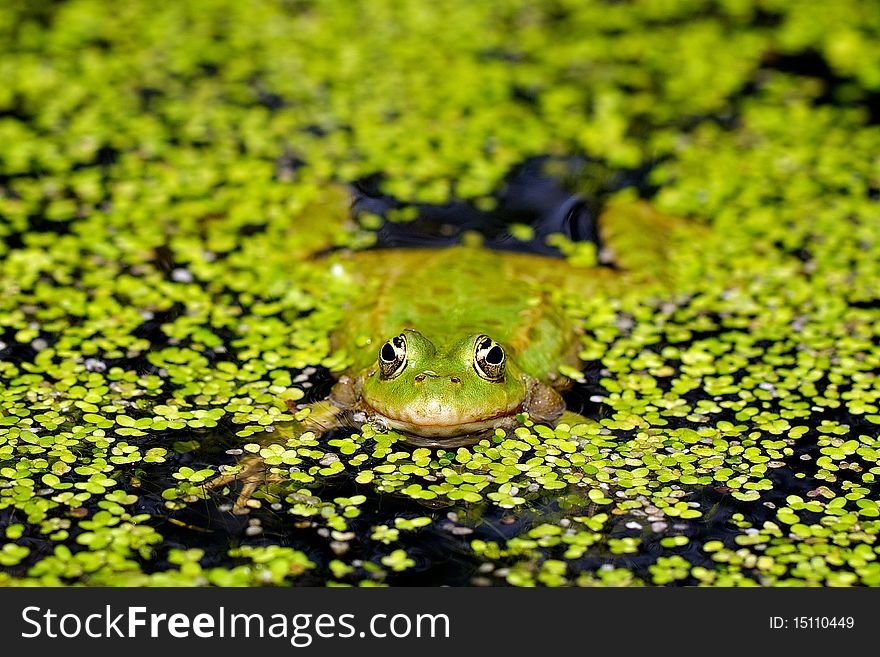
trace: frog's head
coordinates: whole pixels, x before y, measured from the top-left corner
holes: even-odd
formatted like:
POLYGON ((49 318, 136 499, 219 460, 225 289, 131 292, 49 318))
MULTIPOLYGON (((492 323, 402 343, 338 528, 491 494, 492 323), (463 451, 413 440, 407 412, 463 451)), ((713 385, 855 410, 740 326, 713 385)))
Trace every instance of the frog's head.
POLYGON ((475 433, 498 425, 500 420, 512 417, 522 410, 529 391, 529 377, 521 371, 504 347, 485 334, 468 335, 439 348, 417 331, 409 329, 383 343, 373 364, 363 378, 362 401, 366 408, 382 416, 390 427, 411 434, 428 437, 445 438, 475 433))

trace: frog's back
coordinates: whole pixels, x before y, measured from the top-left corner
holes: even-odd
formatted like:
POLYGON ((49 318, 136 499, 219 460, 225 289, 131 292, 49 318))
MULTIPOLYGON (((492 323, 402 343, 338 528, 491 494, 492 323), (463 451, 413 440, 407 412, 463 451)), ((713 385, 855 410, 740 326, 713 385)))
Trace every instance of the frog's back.
POLYGON ((574 326, 556 302, 557 288, 565 282, 568 265, 565 261, 534 255, 492 251, 480 248, 462 246, 442 249, 375 250, 353 254, 341 260, 342 266, 364 281, 363 293, 350 309, 349 318, 337 336, 337 343, 354 353, 357 367, 365 366, 374 358, 377 345, 406 328, 415 328, 438 347, 468 334, 485 333, 514 351, 521 367, 532 376, 543 379, 551 378, 559 363, 571 361, 577 339, 574 326))
POLYGON ((333 347, 351 354, 354 368, 365 368, 375 360, 378 346, 405 328, 415 328, 439 347, 466 334, 484 333, 513 350, 522 369, 534 377, 549 380, 560 363, 576 364, 577 336, 574 324, 562 311, 561 296, 583 297, 598 292, 616 294, 634 287, 659 284, 666 286, 678 275, 671 256, 677 247, 697 243, 706 236, 704 228, 662 213, 643 201, 622 199, 609 203, 598 220, 602 262, 613 262, 615 266, 578 266, 566 260, 524 253, 492 251, 470 245, 447 248, 386 249, 340 254, 334 257, 334 269, 362 289, 333 338, 333 347))

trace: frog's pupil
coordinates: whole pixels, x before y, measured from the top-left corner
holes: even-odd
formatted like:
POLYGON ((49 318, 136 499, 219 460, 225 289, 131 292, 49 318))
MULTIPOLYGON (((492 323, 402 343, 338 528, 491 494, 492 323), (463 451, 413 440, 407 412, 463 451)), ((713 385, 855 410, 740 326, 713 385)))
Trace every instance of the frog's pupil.
POLYGON ((396 354, 395 350, 390 343, 386 342, 383 346, 380 353, 380 357, 383 361, 390 362, 395 360, 396 354))
POLYGON ((497 344, 488 351, 485 357, 486 362, 491 365, 500 365, 503 361, 503 351, 497 344))

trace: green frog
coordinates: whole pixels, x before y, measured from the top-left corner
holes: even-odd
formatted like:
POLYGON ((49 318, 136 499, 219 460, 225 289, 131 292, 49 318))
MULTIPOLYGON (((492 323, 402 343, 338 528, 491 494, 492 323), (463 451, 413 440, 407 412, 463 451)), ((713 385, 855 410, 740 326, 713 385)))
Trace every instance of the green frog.
MULTIPOLYGON (((622 287, 660 282, 670 273, 668 252, 680 223, 641 201, 614 203, 599 217, 600 265, 577 265, 563 259, 470 246, 439 248, 380 249, 340 254, 324 259, 332 274, 359 282, 360 293, 347 309, 345 322, 332 334, 331 346, 335 352, 345 352, 348 367, 340 373, 327 399, 306 406, 308 415, 295 424, 294 432, 312 431, 319 436, 337 427, 369 424, 401 433, 412 446, 448 448, 471 444, 497 429, 514 429, 526 414, 532 422, 553 426, 562 421, 572 424, 584 418, 566 410, 561 392, 571 381, 560 372, 560 366, 577 367, 580 327, 561 302, 566 295, 613 294, 622 287)), ((237 513, 246 512, 251 495, 268 477, 258 456, 244 458, 240 467, 221 474, 207 485, 214 489, 240 481, 244 484, 233 509, 237 513)))

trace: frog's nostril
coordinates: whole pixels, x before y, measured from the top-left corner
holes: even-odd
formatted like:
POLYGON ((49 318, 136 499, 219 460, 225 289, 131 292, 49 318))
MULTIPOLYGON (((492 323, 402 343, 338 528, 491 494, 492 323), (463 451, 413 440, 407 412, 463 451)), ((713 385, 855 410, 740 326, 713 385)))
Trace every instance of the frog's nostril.
POLYGON ((414 381, 418 383, 423 381, 426 377, 425 373, 420 373, 414 377, 414 381))
POLYGON ((461 382, 460 378, 455 376, 454 376, 450 378, 450 381, 455 384, 457 384, 461 382))

